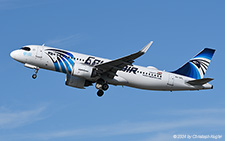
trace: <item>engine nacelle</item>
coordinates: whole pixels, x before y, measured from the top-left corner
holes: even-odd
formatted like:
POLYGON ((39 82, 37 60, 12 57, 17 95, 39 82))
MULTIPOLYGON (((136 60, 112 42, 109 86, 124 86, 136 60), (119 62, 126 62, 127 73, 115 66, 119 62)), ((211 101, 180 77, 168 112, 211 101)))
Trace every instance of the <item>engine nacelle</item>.
POLYGON ((85 80, 86 82, 85 78, 81 78, 76 76, 73 76, 69 74, 67 74, 65 84, 72 87, 83 89, 86 89, 84 88, 85 84, 85 80))
POLYGON ((93 67, 88 65, 76 63, 75 65, 74 63, 72 74, 74 76, 82 77, 88 79, 94 76, 95 69, 93 69, 93 67))

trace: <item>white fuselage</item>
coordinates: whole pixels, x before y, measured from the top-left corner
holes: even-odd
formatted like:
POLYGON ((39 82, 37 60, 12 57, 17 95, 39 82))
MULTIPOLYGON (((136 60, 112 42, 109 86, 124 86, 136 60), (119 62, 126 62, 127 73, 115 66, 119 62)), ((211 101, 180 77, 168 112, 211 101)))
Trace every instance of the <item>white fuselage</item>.
MULTIPOLYGON (((149 90, 171 91, 184 90, 194 90, 207 89, 211 89, 213 86, 208 83, 201 86, 194 86, 185 82, 195 79, 177 74, 159 70, 153 67, 145 67, 134 65, 128 65, 122 70, 118 70, 114 78, 110 78, 106 77, 104 78, 109 84, 116 85, 122 85, 137 88, 149 90)), ((68 74, 72 73, 73 64, 77 64, 93 66, 110 61, 110 60, 98 57, 77 53, 49 47, 45 46, 33 45, 29 45, 30 51, 22 50, 23 49, 16 50, 11 53, 12 58, 26 65, 30 65, 39 67, 44 69, 61 72, 68 74), (64 51, 71 54, 75 58, 70 57, 66 57, 67 59, 66 61, 62 55, 63 54, 56 53, 59 51, 64 51), (54 63, 57 59, 61 59, 61 64, 54 63)), ((88 78, 84 76, 84 78, 95 83, 98 78, 88 78)))

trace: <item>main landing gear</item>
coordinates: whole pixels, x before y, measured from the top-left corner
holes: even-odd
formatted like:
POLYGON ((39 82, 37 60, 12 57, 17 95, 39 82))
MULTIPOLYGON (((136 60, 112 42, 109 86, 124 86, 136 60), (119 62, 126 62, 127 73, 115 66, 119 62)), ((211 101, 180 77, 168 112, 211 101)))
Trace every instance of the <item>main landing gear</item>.
POLYGON ((39 68, 37 68, 36 67, 35 72, 32 76, 33 79, 36 79, 37 77, 37 75, 39 68))
POLYGON ((99 97, 103 96, 104 92, 103 90, 98 90, 97 94, 99 97))
POLYGON ((96 83, 95 87, 98 89, 97 95, 100 97, 103 96, 105 90, 106 91, 109 87, 109 85, 107 84, 108 83, 103 80, 103 79, 99 79, 96 83))

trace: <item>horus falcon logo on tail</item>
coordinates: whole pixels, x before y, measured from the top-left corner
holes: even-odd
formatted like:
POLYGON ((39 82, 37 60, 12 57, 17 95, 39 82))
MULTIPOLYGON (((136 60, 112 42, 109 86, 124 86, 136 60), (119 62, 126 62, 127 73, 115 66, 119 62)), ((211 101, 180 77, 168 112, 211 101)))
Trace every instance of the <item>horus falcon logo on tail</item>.
POLYGON ((201 79, 203 78, 210 63, 213 55, 214 55, 215 49, 205 48, 198 54, 177 70, 172 73, 174 73, 190 77, 196 79, 201 79))

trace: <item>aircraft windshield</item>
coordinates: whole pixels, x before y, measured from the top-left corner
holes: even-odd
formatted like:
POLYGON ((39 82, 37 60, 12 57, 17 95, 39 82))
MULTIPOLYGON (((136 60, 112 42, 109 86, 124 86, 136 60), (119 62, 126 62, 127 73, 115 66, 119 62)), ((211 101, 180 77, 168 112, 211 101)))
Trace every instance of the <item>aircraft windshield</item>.
POLYGON ((21 49, 24 50, 29 51, 32 50, 28 47, 22 47, 21 49))

